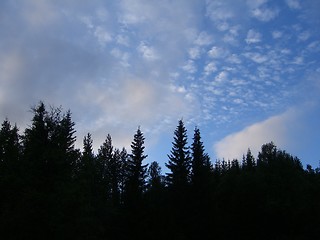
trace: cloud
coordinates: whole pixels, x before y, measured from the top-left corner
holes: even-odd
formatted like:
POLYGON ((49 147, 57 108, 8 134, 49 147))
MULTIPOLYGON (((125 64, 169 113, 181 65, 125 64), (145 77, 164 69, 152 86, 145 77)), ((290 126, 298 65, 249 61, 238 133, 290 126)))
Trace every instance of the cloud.
POLYGON ((194 47, 190 48, 188 52, 191 59, 196 59, 200 58, 201 51, 199 47, 194 47))
MULTIPOLYGON (((195 109, 189 106, 197 105, 197 100, 183 86, 172 92, 169 87, 171 83, 169 74, 179 69, 185 60, 186 50, 194 44, 195 38, 186 40, 187 29, 193 29, 197 23, 194 18, 197 3, 161 2, 139 1, 121 1, 105 5, 100 1, 92 1, 87 3, 65 2, 58 1, 53 3, 34 1, 29 6, 16 8, 14 4, 2 4, 1 12, 6 20, 0 22, 1 49, 0 54, 0 118, 8 117, 19 126, 27 126, 31 117, 28 109, 40 100, 58 106, 62 105, 66 109, 71 109, 76 126, 79 145, 81 146, 82 138, 89 130, 93 134, 96 144, 100 144, 109 131, 120 148, 131 139, 132 133, 138 125, 149 135, 157 129, 158 134, 171 124, 170 119, 178 119, 182 116, 188 118, 195 109), (161 57, 167 61, 156 61, 161 57)), ((205 33, 199 33, 196 43, 202 46, 212 41, 212 37, 205 33)))
POLYGON ((245 40, 248 44, 257 43, 261 42, 262 36, 260 32, 256 31, 257 30, 250 29, 247 34, 247 36, 245 40))
POLYGON ((289 8, 294 9, 300 9, 301 7, 299 0, 286 0, 286 2, 289 7, 289 8))
POLYGON ((209 75, 214 72, 217 71, 217 67, 215 63, 213 62, 208 63, 206 66, 205 64, 204 71, 205 75, 209 75))
POLYGON ((305 41, 309 39, 311 35, 309 31, 304 31, 298 35, 298 41, 305 41))
POLYGON ((148 61, 153 61, 158 59, 159 58, 157 52, 156 54, 156 50, 153 47, 149 46, 144 42, 141 42, 138 47, 139 48, 137 48, 140 53, 141 53, 143 58, 148 61))
POLYGON ((252 15, 259 20, 265 22, 267 22, 273 19, 278 16, 279 12, 279 9, 275 8, 276 9, 266 8, 257 8, 253 10, 252 11, 252 15))
POLYGON ((278 39, 282 37, 283 33, 283 32, 275 30, 275 31, 272 32, 272 36, 274 39, 278 39))
POLYGON ((260 64, 266 62, 268 59, 268 57, 259 53, 255 52, 246 52, 248 53, 244 53, 243 55, 248 58, 250 59, 254 62, 260 64))
POLYGON ((221 58, 225 57, 228 53, 226 49, 220 48, 222 47, 213 46, 208 52, 209 57, 214 58, 221 58))
POLYGON ((194 42, 195 45, 202 46, 210 45, 213 41, 213 37, 211 35, 204 31, 202 31, 197 37, 194 42))
POLYGON ((112 41, 112 37, 110 33, 109 34, 107 30, 100 26, 97 26, 94 32, 94 35, 97 39, 99 43, 103 48, 106 44, 107 43, 112 41))
POLYGON ((185 65, 182 66, 182 69, 187 72, 191 74, 195 73, 197 70, 197 68, 193 60, 188 60, 185 65))
POLYGON ((289 124, 294 125, 298 114, 291 109, 283 114, 271 117, 261 122, 256 123, 249 126, 238 132, 229 135, 224 138, 218 142, 214 144, 214 149, 216 156, 220 159, 224 158, 230 160, 235 158, 241 160, 244 153, 246 153, 247 149, 250 148, 253 154, 257 156, 257 154, 261 147, 261 145, 271 141, 274 141, 276 145, 282 148, 286 146, 289 141, 288 136, 289 124))

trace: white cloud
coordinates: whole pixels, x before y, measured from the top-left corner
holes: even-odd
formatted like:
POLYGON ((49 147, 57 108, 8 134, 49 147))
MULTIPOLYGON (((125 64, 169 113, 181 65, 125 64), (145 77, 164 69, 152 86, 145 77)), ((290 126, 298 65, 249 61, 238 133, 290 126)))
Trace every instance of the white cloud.
POLYGON ((260 32, 256 31, 257 30, 250 29, 247 34, 247 36, 245 40, 248 44, 257 43, 261 42, 261 40, 262 36, 260 32))
POLYGON ((199 47, 194 47, 190 48, 188 52, 191 59, 198 59, 200 57, 201 51, 199 47))
POLYGON ((241 64, 242 61, 241 60, 238 55, 234 54, 231 54, 229 57, 228 55, 227 62, 235 64, 241 64))
POLYGON ((206 1, 207 3, 207 16, 208 16, 214 21, 224 21, 233 17, 234 17, 234 10, 230 4, 230 2, 221 0, 216 0, 218 1, 206 1))
POLYGON ((277 146, 282 147, 287 146, 289 140, 288 137, 288 124, 295 124, 291 121, 294 121, 297 114, 292 110, 290 110, 278 116, 271 117, 264 121, 253 124, 249 126, 238 132, 229 135, 224 138, 218 142, 214 144, 214 150, 218 159, 224 158, 228 159, 232 159, 236 158, 240 160, 242 159, 242 155, 246 153, 247 149, 250 148, 253 154, 256 156, 262 145, 273 140, 277 146))
POLYGON ((286 2, 289 7, 289 8, 294 9, 300 9, 301 7, 299 0, 286 0, 286 2))
POLYGON ((298 41, 305 41, 309 39, 311 35, 309 31, 304 31, 298 35, 298 41))
POLYGON ((137 48, 140 53, 141 53, 143 58, 147 60, 152 61, 157 60, 159 58, 157 53, 155 49, 152 47, 148 46, 145 42, 141 42, 138 47, 139 48, 137 48))
POLYGON ((195 73, 197 70, 196 66, 193 60, 188 60, 186 64, 183 66, 182 67, 183 70, 187 72, 193 74, 191 73, 195 73))
POLYGON ((130 42, 129 37, 125 35, 119 34, 118 36, 117 34, 116 41, 117 43, 121 45, 125 45, 123 46, 129 47, 130 44, 128 43, 130 42))
POLYGON ((222 58, 226 56, 227 54, 227 50, 220 47, 214 46, 208 51, 208 53, 209 57, 214 58, 222 58))
POLYGON ((220 83, 227 80, 228 76, 228 72, 224 71, 220 72, 215 78, 215 82, 220 83))
POLYGON ((203 46, 210 45, 213 41, 213 37, 209 34, 206 32, 204 31, 199 34, 194 42, 196 45, 203 46))
POLYGON ((103 48, 106 44, 107 43, 112 41, 112 37, 110 33, 104 28, 100 26, 96 27, 96 28, 94 32, 94 35, 97 39, 99 43, 103 48))
POLYGON ((257 8, 266 3, 268 0, 246 0, 246 2, 248 6, 249 7, 253 9, 253 8, 257 8))
POLYGON ((117 48, 115 48, 111 50, 111 55, 118 59, 119 59, 119 63, 124 67, 129 67, 130 65, 129 60, 130 54, 126 52, 124 52, 117 48))
POLYGON ((209 75, 214 72, 217 71, 217 67, 215 63, 213 62, 211 62, 207 64, 204 69, 205 75, 209 75))
POLYGON ((243 55, 248 58, 252 60, 252 61, 257 63, 260 64, 266 62, 268 59, 268 57, 259 53, 253 52, 247 52, 249 53, 244 53, 243 55))
POLYGON ((267 22, 273 19, 278 16, 279 12, 279 9, 275 8, 276 9, 266 8, 257 8, 253 10, 252 11, 252 15, 259 20, 265 22, 267 22))
POLYGON ((284 32, 278 31, 277 30, 272 32, 272 36, 274 39, 278 39, 282 37, 283 33, 284 32))

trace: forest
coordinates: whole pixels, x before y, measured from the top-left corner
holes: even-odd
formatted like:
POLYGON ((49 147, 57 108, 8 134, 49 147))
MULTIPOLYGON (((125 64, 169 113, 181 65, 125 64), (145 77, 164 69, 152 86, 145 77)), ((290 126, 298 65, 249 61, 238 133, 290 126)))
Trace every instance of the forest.
POLYGON ((70 111, 64 112, 61 108, 49 107, 42 102, 32 108, 33 117, 29 126, 22 132, 6 118, 3 122, 0 131, 0 239, 133 239, 304 239, 314 239, 320 237, 320 168, 313 169, 309 164, 305 169, 299 159, 283 150, 277 148, 273 142, 267 143, 262 146, 256 159, 248 148, 242 159, 212 161, 204 148, 199 127, 194 129, 193 138, 188 141, 187 132, 183 119, 179 121, 173 134, 172 147, 166 160, 167 173, 163 173, 158 162, 146 163, 145 138, 139 126, 134 135, 130 150, 114 148, 111 135, 107 134, 105 140, 95 154, 93 150, 93 140, 89 132, 84 138, 82 150, 76 148, 75 124, 70 111))

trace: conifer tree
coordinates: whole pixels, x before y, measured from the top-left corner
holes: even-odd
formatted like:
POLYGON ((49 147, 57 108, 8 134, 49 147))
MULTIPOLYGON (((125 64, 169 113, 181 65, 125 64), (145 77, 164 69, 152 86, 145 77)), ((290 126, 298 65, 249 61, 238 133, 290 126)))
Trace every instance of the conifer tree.
POLYGON ((189 149, 187 145, 187 131, 182 120, 180 120, 176 129, 174 133, 174 139, 172 149, 170 155, 168 155, 169 159, 168 163, 166 163, 166 167, 171 171, 167 175, 167 181, 169 186, 173 188, 180 189, 180 190, 184 189, 188 186, 190 177, 191 158, 189 149))
POLYGON ((143 162, 148 155, 144 155, 144 148, 145 150, 144 141, 145 139, 139 127, 136 132, 133 140, 131 146, 131 153, 127 161, 127 175, 126 188, 127 202, 129 205, 138 203, 141 200, 142 194, 145 190, 146 186, 146 182, 147 164, 143 165, 143 162))
POLYGON ((6 119, 2 124, 0 131, 0 177, 4 170, 5 171, 13 171, 17 170, 19 158, 20 150, 20 146, 18 130, 17 126, 12 127, 9 121, 6 119))
POLYGON ((161 188, 163 183, 161 172, 161 167, 160 167, 158 162, 154 161, 150 164, 150 165, 148 169, 148 186, 149 190, 154 191, 160 190, 158 189, 161 188))
POLYGON ((196 127, 194 131, 194 133, 193 142, 191 146, 192 166, 191 175, 191 179, 193 186, 197 189, 202 188, 208 184, 210 175, 211 169, 210 157, 209 156, 205 151, 203 143, 201 140, 200 130, 196 127))

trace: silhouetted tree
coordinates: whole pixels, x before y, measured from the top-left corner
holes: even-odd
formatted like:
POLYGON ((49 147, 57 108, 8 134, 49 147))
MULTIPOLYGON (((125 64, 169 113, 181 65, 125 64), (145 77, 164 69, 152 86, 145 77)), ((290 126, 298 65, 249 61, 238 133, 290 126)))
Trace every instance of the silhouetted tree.
POLYGON ((115 153, 115 157, 118 158, 119 158, 120 164, 120 173, 119 177, 120 177, 119 181, 120 199, 120 203, 123 204, 124 202, 125 196, 125 192, 126 184, 128 177, 128 166, 127 168, 128 162, 128 154, 125 148, 123 147, 121 151, 118 149, 116 149, 115 153))
POLYGON ((145 190, 146 186, 147 164, 143 165, 143 162, 148 155, 144 155, 144 148, 145 150, 144 141, 145 139, 139 127, 136 132, 133 140, 131 146, 131 153, 128 158, 127 163, 127 173, 126 190, 127 204, 135 206, 134 205, 140 202, 142 197, 142 194, 145 190))
POLYGON ((180 120, 176 129, 174 133, 174 137, 173 146, 170 155, 168 155, 169 159, 168 163, 165 164, 170 171, 167 175, 167 180, 169 187, 175 189, 174 191, 185 191, 189 183, 190 176, 191 160, 189 148, 187 145, 187 131, 182 120, 180 120))
POLYGON ((5 232, 10 232, 14 230, 21 215, 21 209, 18 208, 22 205, 20 200, 24 197, 21 194, 23 190, 23 179, 21 174, 24 169, 21 168, 20 159, 20 146, 18 130, 17 126, 12 127, 9 121, 7 119, 1 124, 0 135, 0 230, 1 236, 5 238, 3 234, 5 232))
POLYGON ((148 169, 148 183, 147 183, 149 191, 156 191, 160 188, 162 188, 164 183, 163 182, 163 177, 161 174, 161 168, 158 163, 159 162, 153 161, 150 165, 148 169))
POLYGON ((300 160, 283 150, 278 149, 273 142, 262 145, 256 163, 249 148, 241 165, 237 159, 229 160, 217 160, 213 169, 209 157, 205 152, 199 129, 195 128, 191 149, 187 145, 187 131, 181 119, 175 130, 169 160, 166 164, 168 171, 165 178, 161 174, 161 168, 155 161, 147 168, 143 134, 139 127, 131 144, 131 154, 113 147, 111 136, 107 136, 96 157, 93 151, 93 140, 89 133, 83 138, 83 152, 75 148, 75 130, 70 111, 64 113, 61 107, 48 109, 41 101, 32 111, 32 122, 20 136, 17 126, 12 126, 6 118, 0 128, 0 234, 3 239, 146 239, 203 239, 207 238, 222 239, 246 238, 253 239, 313 239, 320 235, 318 224, 320 216, 320 170, 309 165, 304 170, 300 160))
POLYGON ((18 130, 17 126, 12 127, 9 121, 6 119, 2 124, 0 132, 0 178, 6 172, 13 172, 17 171, 18 164, 20 153, 20 144, 18 130))
POLYGON ((107 198, 111 200, 111 201, 114 206, 118 206, 120 203, 120 186, 122 166, 121 157, 120 151, 118 149, 114 149, 112 145, 112 139, 109 133, 105 141, 98 151, 97 160, 99 174, 99 178, 103 188, 105 189, 104 194, 107 198))
POLYGON ((200 131, 198 128, 195 128, 194 133, 193 142, 191 146, 192 165, 191 176, 191 181, 195 189, 199 189, 207 187, 210 180, 211 170, 212 167, 210 162, 210 158, 208 154, 206 153, 204 148, 203 143, 201 140, 200 131))
POLYGON ((255 165, 256 165, 255 160, 251 152, 250 148, 248 148, 248 149, 245 157, 243 154, 242 168, 245 170, 252 171, 254 169, 255 165))

